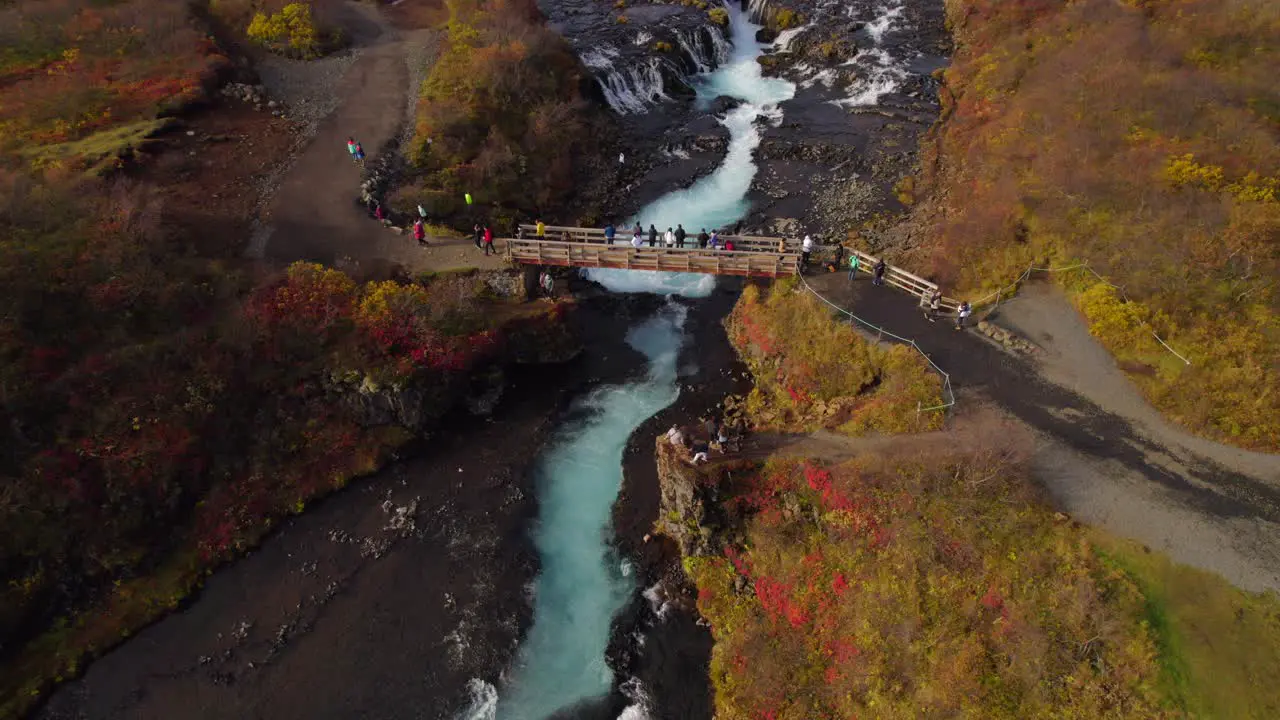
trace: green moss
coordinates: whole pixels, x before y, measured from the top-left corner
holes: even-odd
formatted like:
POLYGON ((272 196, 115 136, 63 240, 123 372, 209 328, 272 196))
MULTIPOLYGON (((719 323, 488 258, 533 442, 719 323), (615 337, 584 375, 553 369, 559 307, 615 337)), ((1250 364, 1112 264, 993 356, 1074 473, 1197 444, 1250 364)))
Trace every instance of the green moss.
POLYGON ((22 154, 30 159, 32 165, 38 168, 47 168, 61 166, 83 166, 89 174, 102 174, 118 166, 121 161, 134 156, 157 133, 174 125, 176 121, 170 117, 144 120, 113 127, 74 141, 50 145, 36 146, 23 150, 22 154))

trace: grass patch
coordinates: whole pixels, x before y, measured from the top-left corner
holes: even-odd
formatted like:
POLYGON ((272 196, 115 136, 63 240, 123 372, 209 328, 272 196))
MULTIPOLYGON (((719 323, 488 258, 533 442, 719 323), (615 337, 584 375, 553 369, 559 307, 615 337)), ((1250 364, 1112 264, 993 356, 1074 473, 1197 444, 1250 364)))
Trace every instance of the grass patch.
POLYGON ((176 120, 169 118, 152 118, 109 128, 80 139, 51 145, 35 146, 24 150, 20 153, 29 159, 36 169, 54 169, 73 165, 84 168, 87 174, 100 175, 120 166, 126 158, 133 157, 158 133, 176 124, 176 120))
POLYGON ((1125 572, 1141 589, 1146 598, 1146 617, 1160 650, 1160 686, 1163 694, 1179 709, 1197 718, 1280 718, 1280 650, 1280 600, 1275 593, 1251 594, 1237 589, 1216 575, 1175 563, 1163 554, 1146 550, 1135 543, 1094 532, 1094 541, 1107 563, 1125 572))

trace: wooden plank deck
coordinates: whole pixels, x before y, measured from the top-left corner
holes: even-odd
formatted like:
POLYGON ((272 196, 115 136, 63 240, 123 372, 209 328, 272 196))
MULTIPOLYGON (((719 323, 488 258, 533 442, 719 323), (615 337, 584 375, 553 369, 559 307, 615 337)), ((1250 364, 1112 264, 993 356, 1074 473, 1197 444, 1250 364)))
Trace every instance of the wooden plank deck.
POLYGON ((508 256, 515 262, 526 264, 700 273, 754 277, 778 277, 794 275, 798 272, 799 256, 794 253, 735 251, 719 251, 695 248, 634 248, 629 245, 607 245, 602 242, 569 242, 529 239, 507 239, 508 256))
MULTIPOLYGON (((731 237, 735 245, 735 252, 742 251, 777 253, 779 248, 779 241, 783 242, 787 253, 796 253, 800 251, 801 240, 753 236, 735 236, 722 233, 718 236, 723 240, 731 237)), ((567 235, 570 242, 586 242, 605 243, 603 228, 589 228, 547 225, 545 229, 546 234, 545 239, 549 241, 561 241, 567 235)), ((631 242, 633 227, 618 227, 614 242, 631 242)), ((697 234, 701 228, 696 228, 691 231, 687 228, 688 235, 686 239, 686 248, 697 248, 697 234)), ((520 224, 526 238, 533 238, 537 227, 531 224, 520 224)), ((662 234, 666 230, 662 227, 659 231, 658 245, 662 246, 662 234)), ((644 236, 647 245, 647 227, 644 236)), ((820 246, 815 245, 815 251, 820 246)))

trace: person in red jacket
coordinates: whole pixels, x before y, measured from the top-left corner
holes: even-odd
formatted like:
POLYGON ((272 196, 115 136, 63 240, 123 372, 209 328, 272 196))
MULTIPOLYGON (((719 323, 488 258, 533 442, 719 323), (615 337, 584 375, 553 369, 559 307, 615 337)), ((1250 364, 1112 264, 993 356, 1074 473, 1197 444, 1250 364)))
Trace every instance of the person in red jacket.
POLYGON ((483 239, 485 255, 487 256, 494 251, 493 244, 493 236, 491 228, 486 225, 483 232, 483 239))
POLYGON ((420 217, 415 222, 413 226, 413 236, 420 246, 426 247, 427 245, 424 222, 420 217))

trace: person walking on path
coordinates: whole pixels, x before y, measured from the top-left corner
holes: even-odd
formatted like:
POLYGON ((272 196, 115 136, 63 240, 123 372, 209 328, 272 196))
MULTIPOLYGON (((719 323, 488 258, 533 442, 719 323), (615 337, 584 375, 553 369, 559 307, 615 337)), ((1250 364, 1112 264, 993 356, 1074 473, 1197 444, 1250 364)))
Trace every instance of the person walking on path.
POLYGON ((664 234, 663 238, 665 247, 669 249, 673 248, 675 244, 675 235, 670 226, 664 234))
POLYGON ((883 259, 878 259, 873 267, 873 285, 884 285, 884 275, 887 267, 883 259))
POLYGON ((357 142, 354 149, 353 156, 360 167, 364 169, 365 161, 365 153, 361 144, 357 142))
POLYGON ((616 229, 612 223, 608 223, 604 228, 604 235, 606 244, 613 244, 616 233, 616 229))
POLYGON ((478 223, 474 225, 473 232, 473 238, 476 249, 482 249, 483 231, 482 226, 478 223))
POLYGON ((484 253, 487 258, 494 250, 493 241, 493 234, 491 229, 487 225, 483 231, 483 235, 484 253))
POLYGON ((675 238, 677 247, 684 248, 687 235, 687 233, 681 224, 678 223, 675 233, 675 238))
POLYGON ((535 234, 537 239, 542 240, 546 240, 546 227, 542 220, 538 219, 535 226, 535 234))
POLYGON ((850 256, 848 265, 849 267, 848 278, 850 282, 854 281, 859 270, 861 262, 857 253, 853 252, 850 256))
POLYGON ((801 271, 805 270, 809 264, 813 247, 813 241, 810 235, 806 234, 802 240, 801 251, 801 271))
POLYGON ((959 306, 957 314, 955 330, 959 330, 963 329, 965 322, 972 312, 970 304, 966 301, 959 306))
POLYGON ((423 220, 420 218, 414 222, 413 229, 413 236, 419 245, 425 247, 427 246, 425 228, 423 220))
POLYGON ((347 142, 347 149, 353 161, 354 162, 362 165, 362 151, 358 142, 354 138, 349 136, 347 142))
POLYGON ((699 233, 697 237, 698 245, 700 249, 706 249, 709 239, 708 233, 705 228, 702 228, 699 233))
POLYGON ((427 218, 427 212, 423 205, 419 204, 418 203, 417 208, 420 217, 424 222, 427 218))
POLYGON ((386 218, 386 214, 380 202, 375 202, 374 209, 374 216, 379 222, 383 222, 386 218))

